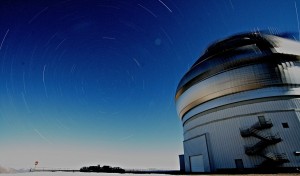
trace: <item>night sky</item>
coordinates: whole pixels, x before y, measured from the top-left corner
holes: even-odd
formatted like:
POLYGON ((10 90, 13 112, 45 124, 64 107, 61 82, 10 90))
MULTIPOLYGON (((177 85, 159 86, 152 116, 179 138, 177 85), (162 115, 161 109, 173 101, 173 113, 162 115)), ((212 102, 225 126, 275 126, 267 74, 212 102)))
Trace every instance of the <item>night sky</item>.
POLYGON ((154 168, 179 169, 178 155, 183 153, 182 140, 182 125, 177 115, 174 98, 177 85, 184 74, 203 52, 207 46, 218 40, 237 33, 264 30, 273 33, 291 32, 299 40, 299 19, 300 1, 278 0, 254 0, 248 1, 232 0, 89 0, 44 1, 0 0, 0 165, 15 168, 32 168, 36 160, 40 162, 39 167, 79 168, 88 165, 105 164, 127 168, 154 168))

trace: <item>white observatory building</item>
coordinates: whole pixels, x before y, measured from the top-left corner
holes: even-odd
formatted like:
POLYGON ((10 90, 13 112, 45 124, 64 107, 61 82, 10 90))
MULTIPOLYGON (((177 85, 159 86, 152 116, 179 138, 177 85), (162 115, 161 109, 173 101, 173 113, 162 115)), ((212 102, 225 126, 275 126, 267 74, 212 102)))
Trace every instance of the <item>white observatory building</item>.
POLYGON ((212 172, 229 169, 266 168, 293 168, 300 167, 300 130, 300 42, 272 35, 256 33, 248 33, 233 36, 221 41, 212 44, 181 79, 176 92, 176 107, 183 126, 184 164, 186 172, 212 172))

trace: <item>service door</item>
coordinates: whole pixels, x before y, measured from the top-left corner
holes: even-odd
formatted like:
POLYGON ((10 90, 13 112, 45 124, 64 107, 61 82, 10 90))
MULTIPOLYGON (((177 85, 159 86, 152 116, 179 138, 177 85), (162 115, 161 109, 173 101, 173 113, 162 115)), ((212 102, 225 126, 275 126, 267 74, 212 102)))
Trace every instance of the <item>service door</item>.
POLYGON ((191 172, 204 172, 204 166, 203 155, 199 155, 195 156, 190 156, 190 162, 191 168, 191 172))

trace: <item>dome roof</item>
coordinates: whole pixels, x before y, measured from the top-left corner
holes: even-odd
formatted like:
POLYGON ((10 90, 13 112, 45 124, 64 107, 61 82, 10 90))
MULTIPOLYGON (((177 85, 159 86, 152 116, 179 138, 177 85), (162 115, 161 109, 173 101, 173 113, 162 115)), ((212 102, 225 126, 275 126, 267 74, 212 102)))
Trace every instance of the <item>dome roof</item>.
MULTIPOLYGON (((176 93, 176 102, 178 105, 178 100, 182 94, 183 94, 196 84, 199 86, 199 90, 192 91, 199 96, 206 97, 201 100, 190 97, 189 107, 181 105, 178 110, 181 116, 193 107, 210 100, 223 96, 243 91, 251 90, 266 86, 286 84, 298 84, 298 82, 287 82, 282 80, 283 75, 278 72, 278 65, 282 65, 282 63, 287 63, 286 67, 293 66, 293 61, 299 61, 300 51, 300 45, 298 42, 273 35, 257 33, 247 33, 229 37, 229 38, 219 41, 209 46, 201 57, 193 65, 180 81, 176 93), (236 80, 228 79, 229 82, 223 82, 227 76, 236 80), (222 88, 220 87, 226 84, 230 84, 226 87, 222 88), (252 74, 247 72, 257 72, 252 74), (221 78, 220 74, 225 78, 221 78), (235 74, 233 70, 237 71, 235 74), (219 88, 213 87, 218 86, 219 88), (260 69, 260 71, 255 70, 260 69)), ((195 95, 188 95, 192 97, 195 95)))

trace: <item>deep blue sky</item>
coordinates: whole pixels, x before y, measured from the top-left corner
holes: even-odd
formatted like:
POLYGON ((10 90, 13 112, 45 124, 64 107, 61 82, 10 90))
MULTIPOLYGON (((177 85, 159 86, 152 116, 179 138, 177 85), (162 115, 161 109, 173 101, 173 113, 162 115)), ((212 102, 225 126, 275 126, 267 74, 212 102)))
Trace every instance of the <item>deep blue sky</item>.
POLYGON ((237 33, 261 30, 269 30, 273 32, 292 32, 297 39, 299 38, 297 12, 300 7, 300 1, 276 0, 254 0, 250 1, 230 0, 109 0, 24 1, 3 0, 0 4, 0 156, 0 164, 8 167, 23 168, 32 167, 35 160, 40 161, 40 167, 70 167, 77 168, 90 164, 108 164, 130 168, 178 168, 178 154, 182 154, 182 125, 176 113, 174 97, 177 85, 184 74, 197 59, 208 45, 216 41, 237 33))

